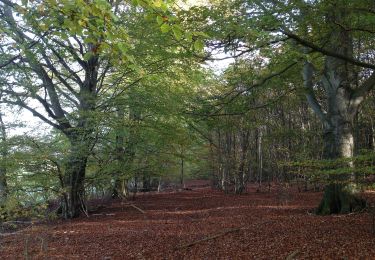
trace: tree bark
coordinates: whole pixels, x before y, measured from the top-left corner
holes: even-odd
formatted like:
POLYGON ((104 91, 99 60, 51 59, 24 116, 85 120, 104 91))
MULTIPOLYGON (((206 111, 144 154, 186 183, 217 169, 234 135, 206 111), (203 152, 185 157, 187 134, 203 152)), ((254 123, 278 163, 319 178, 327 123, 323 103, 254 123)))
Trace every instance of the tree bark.
POLYGON ((2 118, 2 114, 0 112, 0 119, 1 139, 2 143, 1 150, 1 154, 0 175, 0 206, 5 202, 8 194, 7 180, 6 176, 7 172, 7 165, 6 167, 8 154, 7 141, 6 128, 2 118))
MULTIPOLYGON (((363 100, 374 87, 375 83, 375 73, 371 72, 370 76, 359 85, 358 82, 358 73, 354 66, 367 67, 360 62, 353 62, 354 58, 353 37, 352 31, 344 29, 352 27, 350 16, 352 10, 343 5, 338 8, 338 3, 331 2, 327 7, 327 11, 325 15, 325 22, 329 31, 325 36, 325 51, 316 47, 316 45, 302 40, 298 37, 289 36, 304 46, 304 53, 307 54, 312 50, 318 51, 325 56, 325 62, 321 77, 320 84, 314 83, 314 66, 308 61, 306 61, 303 69, 303 76, 307 100, 311 108, 321 121, 323 125, 324 132, 323 137, 324 144, 323 151, 323 159, 331 160, 346 159, 345 164, 340 166, 351 168, 354 167, 352 160, 354 149, 354 120, 358 112, 359 107, 363 100), (316 88, 324 88, 326 103, 326 112, 315 96, 316 88)), ((349 172, 348 174, 333 175, 329 177, 329 184, 326 186, 324 195, 320 204, 317 210, 317 214, 347 213, 364 206, 364 201, 358 198, 354 174, 349 172)))
POLYGON ((85 201, 85 188, 84 186, 87 161, 89 154, 91 145, 89 141, 85 135, 74 135, 70 137, 70 141, 71 147, 70 152, 65 163, 65 191, 62 202, 62 213, 65 218, 74 218, 79 216, 82 211, 86 210, 85 201))
POLYGON ((258 147, 258 186, 257 191, 261 191, 263 174, 263 160, 262 143, 262 135, 263 135, 262 131, 262 127, 259 127, 258 130, 257 149, 258 147))
MULTIPOLYGON (((361 208, 365 207, 365 202, 357 196, 357 188, 354 182, 355 178, 354 174, 341 174, 337 176, 331 176, 329 179, 329 184, 325 186, 325 191, 316 213, 323 215, 342 213, 348 213, 361 208)), ((353 126, 351 122, 345 122, 341 116, 337 116, 330 120, 333 123, 325 129, 324 138, 324 145, 323 158, 333 160, 343 158, 349 159, 353 157, 354 145, 353 130, 353 126)), ((342 166, 350 168, 354 167, 352 161, 349 161, 342 166)))
POLYGON ((184 173, 184 161, 183 154, 181 154, 180 165, 181 165, 180 174, 180 180, 181 188, 185 188, 184 173))
MULTIPOLYGON (((344 60, 330 56, 326 56, 325 63, 321 83, 324 88, 326 96, 327 111, 324 111, 314 94, 313 73, 313 65, 306 61, 303 72, 304 82, 307 92, 306 96, 310 106, 323 124, 324 131, 323 138, 324 143, 323 152, 323 159, 331 160, 342 159, 349 159, 344 167, 352 168, 354 163, 350 160, 353 156, 354 148, 354 120, 365 94, 370 88, 367 80, 362 87, 356 88, 355 83, 355 73, 352 65, 344 60)), ((354 174, 341 174, 329 176, 329 183, 325 188, 325 193, 316 212, 321 215, 340 213, 347 213, 364 206, 364 201, 358 198, 356 194, 357 190, 354 181, 354 174)), ((334 50, 341 55, 351 58, 353 55, 352 39, 350 33, 342 28, 333 26, 328 45, 330 49, 334 50)), ((332 10, 331 14, 327 15, 327 22, 334 23, 341 21, 345 16, 345 10, 332 10)))

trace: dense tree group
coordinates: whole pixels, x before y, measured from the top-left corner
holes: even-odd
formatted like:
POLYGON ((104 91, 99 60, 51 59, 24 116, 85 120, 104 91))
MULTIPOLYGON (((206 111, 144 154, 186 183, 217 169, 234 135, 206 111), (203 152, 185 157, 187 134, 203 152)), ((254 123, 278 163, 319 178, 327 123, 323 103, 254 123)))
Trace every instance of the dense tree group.
POLYGON ((325 194, 317 212, 323 214, 350 212, 365 205, 355 194, 373 173, 375 141, 374 114, 375 58, 373 38, 375 31, 375 4, 370 0, 324 0, 318 1, 286 0, 264 1, 252 0, 209 1, 197 6, 184 2, 154 0, 122 1, 91 0, 57 1, 19 1, 0 0, 0 75, 1 127, 0 202, 7 213, 16 207, 26 207, 30 204, 46 205, 59 201, 58 213, 69 219, 87 211, 86 200, 98 196, 126 197, 139 190, 147 191, 168 181, 179 183, 183 188, 184 178, 212 178, 215 187, 227 192, 244 193, 248 182, 256 181, 260 191, 266 183, 298 181, 304 189, 326 185, 325 194), (21 126, 14 125, 11 114, 26 110, 39 120, 46 130, 39 134, 18 135, 21 126), (221 64, 228 60, 232 62, 222 71, 216 70, 206 64, 221 64))

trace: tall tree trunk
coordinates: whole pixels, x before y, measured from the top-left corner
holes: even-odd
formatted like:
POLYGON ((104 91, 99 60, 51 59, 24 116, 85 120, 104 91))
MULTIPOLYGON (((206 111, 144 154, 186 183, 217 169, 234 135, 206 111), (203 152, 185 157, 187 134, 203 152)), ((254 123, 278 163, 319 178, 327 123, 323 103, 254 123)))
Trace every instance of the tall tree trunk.
MULTIPOLYGON (((348 213, 365 206, 365 202, 356 196, 357 190, 355 183, 355 177, 353 173, 343 174, 330 177, 330 183, 326 186, 324 195, 316 212, 323 215, 341 213, 348 213)), ((353 127, 351 115, 346 114, 343 115, 341 110, 341 112, 330 119, 331 124, 325 128, 324 141, 325 144, 323 154, 324 159, 329 159, 333 160, 343 158, 349 159, 353 157, 354 148, 353 127), (349 121, 345 120, 349 117, 349 121)), ((343 167, 353 168, 353 162, 349 160, 343 167)), ((341 97, 338 94, 337 97, 341 97)))
POLYGON ((262 127, 259 127, 258 130, 258 140, 257 144, 258 148, 258 186, 257 191, 259 191, 261 190, 263 174, 263 160, 262 143, 262 135, 263 135, 262 131, 262 127))
POLYGON ((181 188, 185 188, 184 175, 184 161, 183 154, 181 154, 181 160, 180 158, 181 162, 180 160, 181 164, 181 170, 180 168, 181 172, 180 179, 181 188))
POLYGON ((235 191, 238 195, 244 192, 246 188, 246 172, 245 167, 247 158, 247 154, 249 143, 249 130, 242 130, 240 133, 241 154, 240 158, 238 173, 237 172, 238 178, 235 191))
MULTIPOLYGON (((352 65, 345 61, 331 56, 326 56, 325 65, 322 78, 322 84, 325 91, 328 110, 324 111, 318 102, 314 94, 313 73, 313 68, 312 64, 306 61, 303 72, 305 86, 307 90, 307 99, 311 107, 321 120, 324 126, 324 145, 323 158, 329 160, 344 159, 348 159, 347 168, 353 167, 353 162, 350 160, 353 156, 354 146, 353 129, 354 119, 358 111, 359 106, 363 99, 366 91, 371 88, 367 85, 362 89, 356 89, 355 83, 356 81, 355 72, 352 65)), ((321 215, 340 213, 347 213, 364 206, 364 201, 357 197, 353 174, 342 174, 335 176, 330 176, 329 183, 325 188, 325 192, 317 211, 321 215)), ((328 47, 333 51, 349 58, 353 57, 353 52, 352 39, 349 31, 345 30, 341 26, 332 26, 341 21, 345 22, 345 15, 348 10, 342 9, 338 9, 333 6, 332 12, 327 15, 327 22, 332 23, 331 33, 328 37, 328 47)))
POLYGON ((90 143, 88 139, 83 135, 72 135, 70 139, 71 149, 65 164, 65 194, 64 194, 62 211, 64 218, 74 218, 79 216, 81 212, 86 210, 85 201, 84 203, 85 195, 85 186, 84 188, 85 179, 86 167, 90 149, 90 143))
POLYGON ((8 194, 7 181, 6 175, 7 173, 7 161, 8 153, 7 140, 6 129, 5 125, 3 121, 2 115, 0 112, 0 119, 1 139, 2 143, 1 144, 1 153, 0 174, 0 206, 4 203, 6 199, 8 194))
POLYGON ((122 122, 125 117, 125 112, 122 106, 119 105, 117 108, 117 118, 118 120, 116 129, 115 146, 115 162, 118 164, 114 173, 115 184, 114 185, 112 194, 112 198, 126 198, 128 195, 127 186, 127 182, 123 174, 123 169, 126 164, 125 144, 125 140, 122 122))
POLYGON ((375 151, 375 132, 374 121, 371 117, 371 126, 369 138, 369 149, 372 149, 370 150, 375 151))
POLYGON ((151 191, 151 179, 149 174, 148 173, 144 173, 142 177, 142 190, 143 192, 147 192, 151 191))
MULTIPOLYGON (((353 156, 354 150, 354 121, 357 114, 359 104, 355 104, 351 98, 352 69, 344 62, 335 58, 329 57, 326 59, 325 72, 323 83, 327 93, 328 109, 326 116, 324 141, 325 143, 323 155, 324 159, 334 160, 342 158, 349 159, 345 167, 352 168, 354 163, 350 160, 353 156)), ((330 183, 326 186, 324 195, 317 211, 320 214, 347 213, 364 206, 364 202, 355 196, 357 191, 354 184, 355 176, 352 174, 343 174, 330 177, 330 183)), ((345 47, 344 54, 348 55, 351 54, 350 47, 350 36, 345 33, 341 33, 345 47)))

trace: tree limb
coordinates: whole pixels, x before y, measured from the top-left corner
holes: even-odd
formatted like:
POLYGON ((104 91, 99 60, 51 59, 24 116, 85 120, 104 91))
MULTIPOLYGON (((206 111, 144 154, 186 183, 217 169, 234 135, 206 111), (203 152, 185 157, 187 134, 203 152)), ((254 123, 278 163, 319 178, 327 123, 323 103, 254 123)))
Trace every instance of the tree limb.
POLYGON ((353 93, 352 92, 351 103, 352 109, 354 109, 356 110, 359 105, 363 101, 365 97, 371 90, 375 88, 375 72, 373 72, 369 78, 363 82, 359 88, 355 89, 353 93))
POLYGON ((368 63, 355 59, 346 56, 323 48, 318 46, 313 43, 302 38, 297 35, 294 34, 288 30, 282 30, 281 32, 292 39, 293 39, 302 45, 306 47, 310 48, 315 51, 319 52, 327 56, 329 56, 343 60, 360 67, 367 68, 374 70, 375 70, 375 65, 373 64, 368 63))
POLYGON ((316 97, 313 88, 313 66, 310 62, 306 61, 305 62, 303 69, 303 74, 304 84, 306 91, 306 95, 305 93, 308 102, 310 106, 318 117, 323 123, 327 123, 326 115, 325 110, 324 112, 316 97))

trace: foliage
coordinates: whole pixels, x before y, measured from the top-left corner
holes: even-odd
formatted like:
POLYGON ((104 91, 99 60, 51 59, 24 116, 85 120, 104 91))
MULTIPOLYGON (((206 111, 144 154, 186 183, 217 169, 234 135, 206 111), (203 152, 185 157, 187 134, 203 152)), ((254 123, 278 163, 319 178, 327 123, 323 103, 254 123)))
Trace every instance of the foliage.
POLYGON ((115 193, 121 183, 127 186, 149 185, 152 180, 172 179, 176 182, 195 177, 213 178, 217 186, 227 192, 244 193, 248 182, 256 181, 260 191, 264 182, 288 181, 301 177, 312 182, 351 182, 350 174, 365 183, 374 174, 373 153, 375 145, 373 113, 374 99, 372 90, 375 84, 373 45, 373 3, 367 0, 353 1, 274 1, 212 0, 203 5, 188 7, 183 3, 166 0, 133 0, 129 1, 83 0, 10 1, 0 0, 0 101, 6 106, 26 110, 50 127, 42 136, 6 136, 7 129, 2 130, 0 175, 6 177, 8 198, 5 207, 14 212, 28 204, 44 205, 51 200, 60 200, 65 217, 75 217, 84 206, 84 199, 115 193), (356 144, 347 155, 338 153, 343 133, 349 133, 356 144), (222 72, 207 68, 205 61, 232 60, 222 72), (15 197, 21 201, 20 205, 14 204, 15 197), (344 79, 337 83, 338 76, 344 79))

